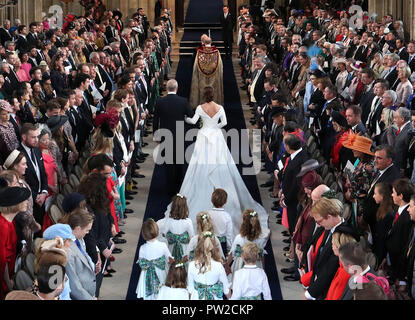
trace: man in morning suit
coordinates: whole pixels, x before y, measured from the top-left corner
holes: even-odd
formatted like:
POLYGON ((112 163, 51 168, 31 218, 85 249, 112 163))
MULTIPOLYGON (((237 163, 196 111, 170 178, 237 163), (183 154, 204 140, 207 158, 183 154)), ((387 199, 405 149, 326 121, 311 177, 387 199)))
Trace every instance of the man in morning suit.
POLYGON ((44 211, 42 208, 48 194, 48 185, 47 178, 41 151, 38 147, 38 141, 39 131, 36 126, 30 123, 25 123, 21 129, 22 142, 19 151, 23 152, 27 161, 27 168, 25 174, 25 181, 27 182, 31 189, 33 201, 33 214, 35 219, 39 224, 43 224, 43 215, 44 211))
POLYGON ((411 116, 411 111, 405 107, 401 107, 395 112, 394 117, 394 121, 398 128, 397 134, 394 147, 395 151, 395 163, 399 168, 402 174, 407 168, 408 164, 408 156, 407 158, 409 144, 412 138, 408 133, 412 129, 411 116))
POLYGON ((223 14, 220 15, 220 21, 222 28, 223 38, 225 47, 226 57, 230 58, 232 54, 233 34, 235 26, 234 23, 233 18, 230 13, 228 5, 224 5, 223 8, 223 14))
MULTIPOLYGON (((170 162, 166 163, 167 171, 167 175, 168 191, 170 195, 173 195, 179 191, 184 177, 184 161, 178 160, 179 150, 176 150, 177 146, 176 141, 176 126, 177 122, 184 122, 185 116, 189 117, 193 117, 194 113, 186 99, 178 96, 177 93, 178 85, 176 80, 169 80, 167 83, 167 89, 168 93, 166 97, 160 98, 155 105, 153 125, 153 132, 155 141, 161 142, 162 134, 158 129, 164 129, 169 131, 172 135, 173 155, 168 154, 169 146, 166 146, 165 159, 170 162)), ((184 159, 184 150, 180 150, 180 156, 184 159)))
POLYGON ((284 167, 279 170, 278 175, 279 181, 281 181, 283 198, 280 197, 282 203, 287 209, 287 213, 290 235, 294 232, 297 220, 297 211, 298 199, 297 197, 300 187, 297 181, 297 175, 300 171, 303 163, 308 160, 308 157, 306 151, 302 149, 300 138, 292 134, 288 134, 284 137, 283 141, 286 151, 289 156, 285 158, 284 167))

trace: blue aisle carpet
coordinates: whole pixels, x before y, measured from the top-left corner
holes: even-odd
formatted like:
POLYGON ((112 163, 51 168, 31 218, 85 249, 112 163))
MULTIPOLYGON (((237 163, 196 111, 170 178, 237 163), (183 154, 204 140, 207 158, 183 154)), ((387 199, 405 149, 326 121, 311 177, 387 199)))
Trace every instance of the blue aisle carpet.
MULTIPOLYGON (((238 89, 231 60, 224 60, 224 88, 226 88, 224 93, 225 107, 228 123, 226 130, 234 128, 238 130, 246 129, 245 122, 238 89)), ((172 201, 167 194, 166 173, 164 166, 155 165, 154 171, 150 187, 147 205, 144 217, 144 221, 151 217, 156 221, 163 218, 167 205, 172 201)), ((190 88, 192 75, 193 61, 191 57, 181 57, 176 74, 176 79, 179 84, 179 89, 178 94, 188 98, 190 94, 190 88)), ((186 23, 189 19, 193 22, 206 22, 202 17, 207 18, 206 13, 214 12, 212 2, 220 9, 223 1, 215 0, 191 0, 187 14, 186 23), (203 6, 206 6, 206 10, 200 11, 203 6), (198 6, 199 10, 194 9, 198 6)), ((271 243, 269 240, 265 249, 269 253, 265 257, 265 269, 270 285, 273 300, 282 300, 282 295, 272 249, 271 243)), ((140 234, 133 266, 128 290, 126 300, 137 300, 136 293, 135 293, 140 273, 140 267, 135 263, 137 260, 140 246, 145 242, 140 234)), ((258 186, 256 176, 242 176, 245 183, 252 196, 257 202, 262 203, 258 186)), ((240 173, 243 166, 238 165, 240 173)))

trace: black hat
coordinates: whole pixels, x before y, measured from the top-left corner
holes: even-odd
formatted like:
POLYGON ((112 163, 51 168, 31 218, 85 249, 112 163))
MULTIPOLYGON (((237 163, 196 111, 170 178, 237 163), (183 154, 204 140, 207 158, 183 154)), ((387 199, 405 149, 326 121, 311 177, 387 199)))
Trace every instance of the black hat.
POLYGON ((78 31, 78 36, 81 36, 82 34, 87 32, 87 29, 84 27, 82 28, 78 31))
POLYGON ((340 224, 335 230, 335 232, 337 232, 350 235, 351 236, 358 242, 360 241, 360 239, 359 235, 354 228, 347 224, 340 224))
POLYGON ((30 190, 26 188, 16 187, 6 187, 0 191, 0 207, 11 207, 19 204, 26 200, 31 196, 31 192, 30 190))
POLYGON ((332 111, 331 116, 335 122, 339 124, 339 125, 343 127, 347 127, 347 121, 345 117, 338 111, 332 111))
POLYGON ((327 76, 324 72, 319 69, 317 69, 312 71, 311 70, 310 75, 314 75, 317 78, 323 78, 327 76))
POLYGON ((286 111, 286 109, 282 107, 278 106, 277 107, 273 107, 271 110, 271 117, 278 116, 284 114, 286 111))
POLYGON ((75 192, 67 195, 66 195, 62 202, 62 208, 64 212, 69 213, 76 209, 83 200, 85 200, 85 197, 81 194, 75 192))
POLYGON ((119 10, 115 10, 112 12, 114 17, 117 16, 118 16, 120 20, 121 20, 123 16, 121 12, 119 10))
POLYGON ((58 130, 68 121, 68 117, 67 116, 57 115, 52 117, 47 120, 47 124, 52 133, 58 130))
POLYGON ((0 177, 0 190, 2 190, 4 188, 8 187, 8 183, 7 180, 2 177, 0 177))
POLYGON ((67 30, 74 30, 76 27, 74 22, 72 21, 70 21, 67 26, 67 30))

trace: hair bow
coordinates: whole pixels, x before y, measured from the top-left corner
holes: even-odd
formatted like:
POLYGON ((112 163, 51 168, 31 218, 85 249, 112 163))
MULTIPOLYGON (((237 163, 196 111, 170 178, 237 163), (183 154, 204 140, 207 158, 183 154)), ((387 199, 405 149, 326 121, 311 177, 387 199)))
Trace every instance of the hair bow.
POLYGON ((182 200, 184 197, 184 196, 178 193, 176 196, 181 198, 182 200))
POLYGON ((182 263, 177 263, 176 265, 175 263, 175 268, 185 267, 184 266, 184 264, 182 263))
POLYGON ((252 217, 256 217, 258 215, 256 211, 254 211, 250 213, 251 218, 252 217))
POLYGON ((206 237, 212 238, 213 235, 212 232, 206 231, 208 232, 204 232, 203 235, 206 239, 206 237))

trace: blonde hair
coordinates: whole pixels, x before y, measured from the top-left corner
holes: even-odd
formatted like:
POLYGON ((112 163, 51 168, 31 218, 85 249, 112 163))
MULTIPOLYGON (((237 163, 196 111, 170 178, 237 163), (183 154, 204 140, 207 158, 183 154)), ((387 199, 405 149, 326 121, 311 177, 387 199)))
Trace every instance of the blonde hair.
POLYGON ((195 256, 194 260, 197 268, 199 268, 199 273, 205 273, 211 270, 211 261, 212 259, 219 262, 221 259, 219 249, 214 236, 213 233, 207 232, 202 234, 198 238, 198 242, 197 246, 195 250, 195 256))
POLYGON ((338 248, 347 243, 353 242, 357 242, 355 238, 349 234, 347 234, 339 232, 334 232, 332 238, 332 244, 333 244, 338 248))
POLYGON ((394 117, 395 111, 391 109, 387 108, 384 108, 382 111, 383 117, 384 115, 384 120, 385 128, 388 128, 394 124, 394 117))
POLYGON ((0 207, 0 212, 2 212, 4 214, 10 214, 19 213, 21 210, 21 206, 26 200, 25 200, 20 203, 16 205, 8 207, 0 207))
POLYGON ((259 259, 260 249, 256 243, 252 242, 247 242, 247 243, 243 245, 241 255, 244 261, 249 264, 255 264, 258 259, 259 259))
POLYGON ((110 138, 103 135, 101 131, 101 128, 97 128, 93 136, 93 142, 94 140, 92 154, 105 153, 109 151, 112 151, 114 147, 113 138, 110 138))
POLYGON ((331 199, 323 198, 319 200, 312 206, 311 213, 311 215, 314 216, 318 213, 323 219, 327 219, 329 215, 336 217, 338 216, 342 217, 343 205, 338 199, 331 199))
POLYGON ((201 211, 203 212, 198 213, 196 217, 197 230, 198 234, 201 234, 202 232, 206 232, 206 231, 214 233, 214 228, 213 223, 211 217, 208 212, 201 211))

